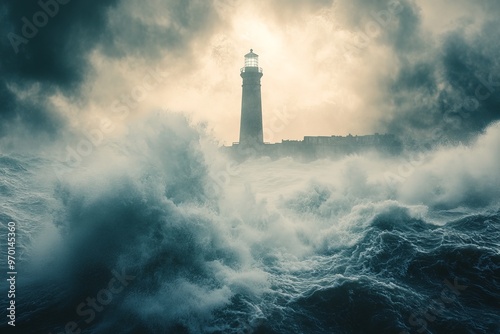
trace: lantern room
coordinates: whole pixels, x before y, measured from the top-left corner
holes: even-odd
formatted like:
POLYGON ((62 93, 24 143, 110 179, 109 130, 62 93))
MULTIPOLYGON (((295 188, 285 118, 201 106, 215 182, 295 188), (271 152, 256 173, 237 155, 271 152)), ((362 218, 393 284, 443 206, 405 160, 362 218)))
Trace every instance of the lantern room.
POLYGON ((245 55, 245 65, 241 70, 242 73, 249 72, 255 72, 262 73, 262 68, 259 68, 258 62, 258 58, 259 56, 253 52, 252 48, 249 53, 245 55))
POLYGON ((253 52, 253 49, 251 49, 249 53, 245 55, 245 67, 258 67, 258 55, 253 52))

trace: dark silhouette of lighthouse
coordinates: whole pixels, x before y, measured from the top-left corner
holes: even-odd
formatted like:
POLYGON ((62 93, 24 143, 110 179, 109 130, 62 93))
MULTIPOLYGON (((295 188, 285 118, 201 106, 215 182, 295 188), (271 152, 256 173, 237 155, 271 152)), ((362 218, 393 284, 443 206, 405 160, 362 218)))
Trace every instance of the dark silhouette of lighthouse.
POLYGON ((241 70, 241 76, 243 80, 242 91, 241 124, 240 122, 240 137, 239 142, 240 146, 255 146, 263 144, 263 130, 262 113, 261 90, 261 85, 260 80, 263 76, 262 69, 258 65, 258 55, 256 55, 251 48, 250 53, 245 55, 245 65, 241 70))

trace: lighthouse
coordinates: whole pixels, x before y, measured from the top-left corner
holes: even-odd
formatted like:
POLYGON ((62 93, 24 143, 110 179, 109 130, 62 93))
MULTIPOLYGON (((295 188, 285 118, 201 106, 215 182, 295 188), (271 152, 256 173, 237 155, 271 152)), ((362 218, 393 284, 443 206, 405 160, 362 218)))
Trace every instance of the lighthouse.
POLYGON ((242 90, 241 120, 240 127, 240 137, 239 142, 240 146, 255 146, 263 144, 263 131, 262 112, 261 89, 261 83, 260 81, 263 75, 262 70, 258 64, 258 55, 256 55, 251 48, 250 53, 245 55, 245 66, 241 68, 240 75, 243 79, 242 90))

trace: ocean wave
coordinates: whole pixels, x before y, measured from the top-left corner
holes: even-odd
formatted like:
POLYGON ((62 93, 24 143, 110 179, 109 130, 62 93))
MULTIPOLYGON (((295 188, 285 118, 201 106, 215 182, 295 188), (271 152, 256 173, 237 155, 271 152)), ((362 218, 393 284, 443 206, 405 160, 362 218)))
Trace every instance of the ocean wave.
POLYGON ((307 164, 291 159, 255 159, 238 163, 219 153, 200 131, 178 114, 161 120, 151 119, 138 124, 124 137, 88 157, 77 167, 57 165, 55 175, 53 159, 34 157, 0 157, 0 170, 7 179, 1 185, 3 223, 14 219, 20 228, 19 244, 23 252, 19 285, 20 323, 26 333, 59 332, 72 322, 84 333, 393 333, 425 331, 435 333, 495 333, 500 322, 497 312, 500 262, 500 216, 495 200, 497 149, 498 126, 491 128, 473 147, 445 149, 429 156, 404 183, 385 182, 384 173, 393 162, 386 157, 352 156, 333 161, 321 160, 307 164), (92 310, 87 298, 107 301, 92 310), (492 156, 480 166, 472 163, 487 153, 492 156), (466 288, 457 295, 448 285, 466 288), (451 301, 444 303, 442 290, 451 301), (114 286, 118 293, 106 292, 114 286), (436 192, 436 186, 448 187, 436 192), (470 165, 466 168, 455 159, 470 165))

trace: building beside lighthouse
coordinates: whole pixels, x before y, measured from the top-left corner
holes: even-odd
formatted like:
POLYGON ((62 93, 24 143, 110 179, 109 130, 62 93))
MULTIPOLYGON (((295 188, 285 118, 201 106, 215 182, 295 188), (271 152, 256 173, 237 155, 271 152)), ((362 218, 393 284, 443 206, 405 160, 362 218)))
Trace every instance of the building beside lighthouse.
POLYGON ((263 123, 263 114, 261 90, 261 80, 264 71, 259 66, 259 57, 251 48, 249 53, 244 56, 244 66, 240 70, 240 75, 242 79, 242 96, 239 141, 231 146, 221 148, 236 158, 246 158, 250 156, 268 156, 272 158, 291 156, 309 160, 327 157, 341 157, 349 154, 360 153, 368 151, 376 151, 389 154, 396 154, 401 152, 402 148, 401 142, 393 135, 387 134, 379 134, 359 136, 305 136, 303 140, 284 140, 280 143, 269 144, 264 142, 263 123))
POLYGON ((243 81, 242 86, 242 93, 241 114, 240 129, 239 144, 246 147, 259 145, 263 145, 262 97, 261 99, 261 79, 263 75, 262 68, 259 67, 258 62, 258 55, 256 55, 251 48, 250 53, 245 55, 245 61, 244 66, 240 71, 240 75, 243 81))

